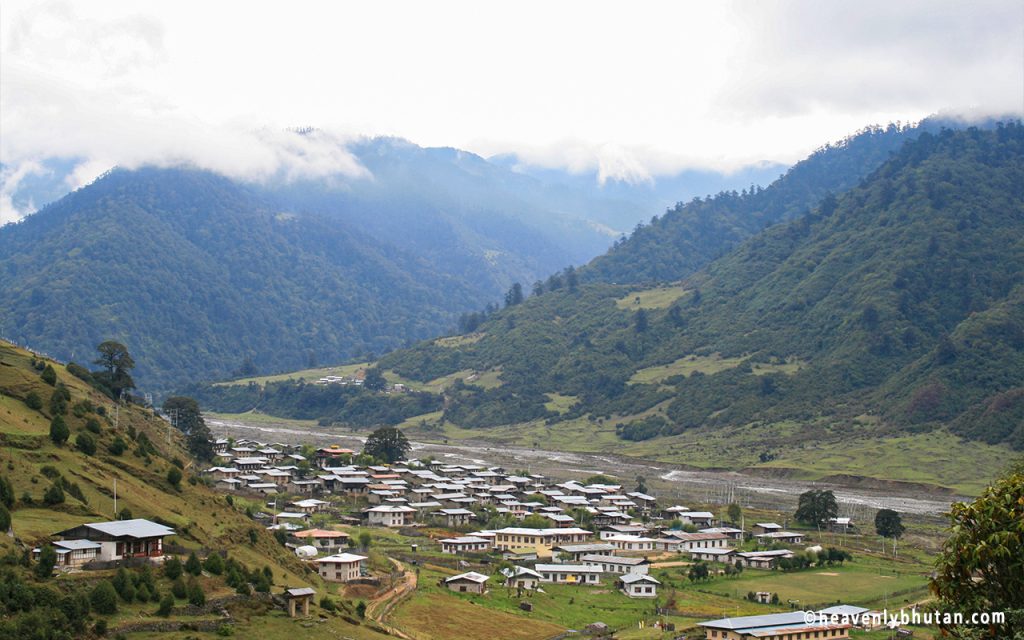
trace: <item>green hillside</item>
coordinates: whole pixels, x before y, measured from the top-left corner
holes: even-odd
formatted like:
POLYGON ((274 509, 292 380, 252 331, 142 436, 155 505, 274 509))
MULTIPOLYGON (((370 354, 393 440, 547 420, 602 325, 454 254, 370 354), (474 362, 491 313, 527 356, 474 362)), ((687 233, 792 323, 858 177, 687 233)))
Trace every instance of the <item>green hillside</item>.
MULTIPOLYGON (((118 407, 58 363, 35 358, 32 354, 0 341, 0 444, 3 450, 0 476, 13 487, 12 526, 10 535, 0 535, 0 583, 7 581, 0 591, 0 633, 31 628, 38 634, 48 633, 40 618, 74 626, 63 600, 58 614, 49 609, 58 598, 87 593, 100 578, 112 578, 114 571, 91 571, 41 580, 21 565, 23 554, 58 531, 83 523, 114 519, 114 483, 116 479, 117 515, 150 519, 173 527, 177 533, 165 542, 204 557, 215 551, 227 552, 227 557, 255 572, 269 566, 277 593, 283 586, 307 585, 322 590, 321 580, 275 540, 273 536, 197 478, 197 464, 189 456, 180 433, 171 430, 149 410, 130 405, 118 407), (62 445, 55 444, 50 435, 51 420, 58 415, 65 421, 70 435, 62 445), (177 488, 168 481, 168 472, 181 463, 183 479, 177 488), (20 589, 35 590, 34 605, 18 605, 20 589), (56 383, 48 385, 39 372, 48 364, 56 372, 56 383), (66 389, 68 398, 64 403, 49 400, 66 389), (91 438, 95 449, 82 444, 84 438, 91 438), (61 501, 56 500, 54 487, 61 487, 61 501), (32 408, 36 396, 43 401, 38 409, 32 408)), ((103 619, 113 633, 122 624, 154 620, 155 604, 138 603, 120 605, 118 614, 108 617, 94 613, 88 617, 90 625, 103 619)), ((291 625, 283 616, 254 601, 241 624, 243 629, 267 625, 268 630, 280 628, 282 637, 291 625)), ((209 599, 235 593, 223 578, 211 574, 200 579, 209 599)), ((383 636, 332 617, 330 626, 336 632, 357 638, 378 638, 383 636)), ((156 587, 166 594, 171 584, 157 573, 156 587)), ((171 616, 169 620, 188 623, 202 618, 171 616)), ((53 634, 31 637, 66 638, 54 629, 53 634)))
POLYGON ((755 185, 740 192, 722 192, 713 197, 696 198, 687 203, 681 202, 648 225, 638 226, 629 238, 616 244, 608 253, 593 260, 582 272, 585 279, 622 283, 651 283, 675 280, 690 275, 770 225, 802 217, 825 200, 854 186, 884 162, 906 142, 926 131, 937 131, 942 122, 932 117, 915 126, 870 127, 836 144, 825 145, 797 164, 765 189, 755 185))

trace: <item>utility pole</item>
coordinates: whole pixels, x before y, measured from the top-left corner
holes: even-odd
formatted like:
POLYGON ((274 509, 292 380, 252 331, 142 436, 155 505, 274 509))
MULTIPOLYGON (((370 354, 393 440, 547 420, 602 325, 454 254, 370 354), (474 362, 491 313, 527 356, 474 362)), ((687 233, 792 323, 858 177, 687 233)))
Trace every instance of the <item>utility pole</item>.
POLYGON ((113 491, 114 519, 118 518, 117 517, 117 480, 115 476, 113 483, 113 491))

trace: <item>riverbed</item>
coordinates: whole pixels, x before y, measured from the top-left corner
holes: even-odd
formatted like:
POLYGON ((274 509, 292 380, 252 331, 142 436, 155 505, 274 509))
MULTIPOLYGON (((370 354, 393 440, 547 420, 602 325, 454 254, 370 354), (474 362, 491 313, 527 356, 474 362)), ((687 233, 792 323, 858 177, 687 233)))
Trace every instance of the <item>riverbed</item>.
MULTIPOLYGON (((855 488, 836 483, 816 482, 757 476, 735 472, 686 469, 669 464, 628 457, 594 453, 581 453, 505 446, 481 441, 465 441, 455 444, 412 441, 413 456, 423 458, 429 456, 455 464, 468 463, 538 473, 557 480, 581 479, 600 473, 614 478, 630 491, 635 488, 637 476, 643 476, 649 491, 680 504, 712 505, 736 502, 745 507, 793 513, 799 494, 811 488, 833 490, 840 507, 840 515, 854 517, 854 522, 867 523, 873 521, 875 511, 884 508, 927 519, 940 519, 954 501, 963 499, 900 486, 884 489, 855 488)), ((216 437, 248 438, 264 442, 319 445, 335 444, 359 450, 366 437, 348 432, 286 422, 276 423, 265 418, 252 422, 208 416, 207 423, 216 437)))

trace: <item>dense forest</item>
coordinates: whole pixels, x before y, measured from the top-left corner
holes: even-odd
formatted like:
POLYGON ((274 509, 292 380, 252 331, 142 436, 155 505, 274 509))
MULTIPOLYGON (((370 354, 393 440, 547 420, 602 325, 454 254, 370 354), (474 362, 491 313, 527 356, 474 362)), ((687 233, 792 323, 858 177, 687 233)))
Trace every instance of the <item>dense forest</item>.
POLYGON ((200 372, 211 377, 225 376, 245 364, 263 369, 304 366, 317 360, 332 361, 370 352, 379 353, 434 334, 452 323, 454 313, 478 300, 481 293, 462 279, 437 271, 427 263, 377 242, 355 229, 318 216, 281 213, 244 186, 206 172, 188 170, 146 169, 117 171, 0 233, 0 329, 9 338, 77 360, 109 336, 127 345, 137 360, 136 380, 145 390, 156 391, 189 381, 200 372))

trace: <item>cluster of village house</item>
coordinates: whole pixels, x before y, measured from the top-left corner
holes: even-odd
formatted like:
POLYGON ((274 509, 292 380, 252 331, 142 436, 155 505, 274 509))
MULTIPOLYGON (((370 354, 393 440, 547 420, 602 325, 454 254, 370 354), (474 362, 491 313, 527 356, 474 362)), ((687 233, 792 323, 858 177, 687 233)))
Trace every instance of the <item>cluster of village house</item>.
MULTIPOLYGON (((207 471, 220 488, 235 491, 299 496, 269 518, 268 527, 287 530, 298 554, 316 563, 323 579, 344 582, 365 576, 365 557, 342 551, 350 545, 347 533, 310 528, 311 516, 331 505, 315 496, 339 495, 366 496, 369 505, 360 515, 368 526, 407 527, 430 521, 465 531, 477 518, 474 510, 488 505, 495 513, 520 520, 533 514, 551 521, 548 528, 507 527, 494 530, 480 530, 439 541, 443 553, 461 555, 500 552, 503 557, 519 564, 506 576, 508 585, 530 590, 544 583, 595 585, 610 578, 629 597, 656 598, 659 583, 649 572, 648 555, 687 554, 694 560, 735 564, 757 569, 771 569, 779 559, 794 557, 794 551, 777 546, 803 543, 804 534, 787 531, 777 523, 756 523, 748 534, 735 527, 717 526, 714 514, 677 505, 661 508, 654 497, 640 492, 626 492, 616 485, 586 485, 576 482, 552 483, 542 476, 507 474, 502 469, 480 465, 434 462, 362 467, 346 464, 354 451, 338 447, 321 447, 310 461, 283 444, 217 440, 218 464, 207 471), (744 552, 735 548, 747 535, 772 548, 744 552), (592 530, 581 528, 572 514, 586 511, 592 530), (314 470, 304 478, 297 473, 303 460, 314 470), (671 528, 677 522, 698 528, 694 533, 671 528)), ((491 577, 470 572, 447 579, 450 590, 483 593, 491 577)))
MULTIPOLYGON (((488 505, 496 512, 519 520, 534 514, 551 521, 548 528, 509 527, 480 531, 438 540, 443 553, 462 555, 497 553, 515 564, 503 572, 507 587, 530 591, 549 583, 596 586, 610 579, 627 597, 656 598, 660 582, 649 574, 651 555, 686 554, 693 560, 727 563, 755 569, 771 569, 780 558, 794 557, 794 552, 778 545, 803 543, 803 534, 787 531, 777 523, 755 523, 749 532, 717 523, 714 514, 677 505, 661 508, 653 496, 612 485, 586 485, 576 482, 552 483, 541 476, 507 474, 500 468, 435 462, 362 467, 343 464, 354 452, 336 446, 319 449, 311 461, 284 445, 217 440, 218 462, 206 471, 220 488, 231 491, 299 496, 266 518, 267 528, 285 530, 297 555, 315 564, 319 575, 326 581, 349 582, 367 577, 366 557, 345 551, 352 545, 346 532, 310 527, 311 516, 328 508, 332 503, 314 496, 342 495, 367 496, 369 504, 358 521, 374 527, 410 527, 428 521, 466 530, 477 517, 471 508, 488 505), (758 540, 767 549, 742 552, 735 547, 746 537, 758 540), (593 531, 580 527, 572 514, 586 511, 593 531), (299 464, 306 461, 314 471, 300 478, 299 464), (697 529, 694 533, 672 528, 678 521, 697 529)), ((175 531, 157 523, 138 519, 82 525, 56 534, 63 539, 54 543, 60 567, 76 567, 92 561, 163 557, 163 538, 175 531)), ((705 622, 707 638, 734 640, 755 636, 797 640, 808 638, 846 638, 849 625, 820 625, 797 629, 786 620, 760 624, 772 616, 705 622), (753 635, 740 633, 748 627, 753 635)), ((484 593, 492 577, 471 571, 444 579, 444 586, 455 592, 484 593)), ((301 589, 288 592, 291 614, 308 610, 309 595, 301 589)), ((846 519, 836 521, 835 526, 851 526, 846 519)))

